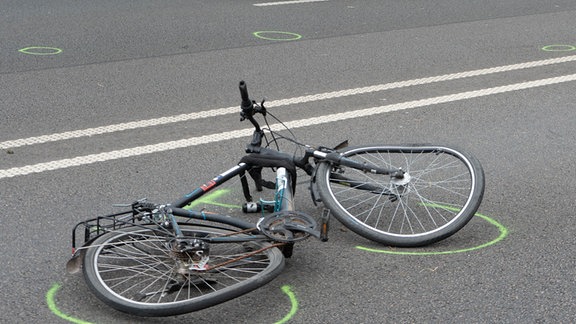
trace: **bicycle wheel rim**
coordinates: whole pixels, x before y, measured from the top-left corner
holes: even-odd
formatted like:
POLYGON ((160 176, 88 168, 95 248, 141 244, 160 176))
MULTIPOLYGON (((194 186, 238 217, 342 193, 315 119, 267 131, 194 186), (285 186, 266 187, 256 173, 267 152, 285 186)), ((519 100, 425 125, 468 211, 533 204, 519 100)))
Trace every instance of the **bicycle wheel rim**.
MULTIPOLYGON (((344 167, 346 177, 357 180, 347 184, 333 179, 333 172, 331 166, 325 166, 320 173, 321 179, 319 188, 324 202, 339 220, 355 232, 374 241, 397 246, 415 246, 428 244, 450 236, 466 224, 478 207, 483 194, 484 183, 483 172, 479 163, 474 157, 460 150, 443 146, 414 145, 396 146, 381 146, 376 145, 346 149, 342 152, 345 157, 389 168, 401 168, 407 172, 409 179, 404 186, 393 185, 390 176, 375 175, 344 167), (361 184, 382 188, 379 195, 369 190, 356 190, 361 184)), ((403 180, 397 180, 401 185, 403 180)))
MULTIPOLYGON (((96 296, 112 307, 121 311, 141 316, 166 316, 186 313, 209 307, 239 296, 259 287, 276 277, 283 268, 284 260, 280 251, 275 248, 266 249, 252 256, 206 272, 178 273, 183 268, 177 265, 170 251, 166 249, 166 238, 153 228, 136 228, 118 233, 109 233, 93 242, 95 246, 89 249, 86 255, 84 271, 86 281, 96 296)), ((242 253, 247 253, 246 249, 254 251, 270 246, 268 243, 255 241, 246 243, 230 242, 210 245, 210 263, 214 265, 236 258, 242 253)), ((222 235, 230 232, 216 228, 183 226, 182 230, 185 235, 222 235)))

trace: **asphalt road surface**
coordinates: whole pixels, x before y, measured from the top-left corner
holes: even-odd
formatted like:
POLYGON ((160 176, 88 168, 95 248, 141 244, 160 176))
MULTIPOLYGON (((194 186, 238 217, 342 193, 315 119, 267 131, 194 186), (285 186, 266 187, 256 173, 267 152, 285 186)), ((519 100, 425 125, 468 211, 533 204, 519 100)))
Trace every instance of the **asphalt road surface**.
MULTIPOLYGON (((0 218, 0 323, 191 323, 276 323, 287 319, 292 323, 555 323, 576 321, 576 223, 574 212, 576 192, 576 38, 573 30, 576 4, 573 0, 453 1, 423 1, 337 0, 266 4, 261 1, 72 1, 68 0, 8 1, 0 4, 0 204, 3 212, 0 218), (238 162, 248 137, 249 124, 239 122, 237 83, 245 79, 254 99, 267 97, 271 113, 294 126, 293 131, 302 142, 331 146, 347 138, 352 144, 421 142, 456 145, 470 151, 481 161, 486 173, 486 192, 478 214, 465 228, 445 241, 419 249, 393 249, 367 241, 333 222, 328 243, 309 240, 298 245, 284 272, 275 281, 241 298, 195 313, 159 319, 138 318, 112 310, 90 294, 81 275, 65 274, 65 264, 70 254, 71 228, 77 221, 114 210, 111 205, 145 197, 158 202, 173 200, 238 162), (334 114, 353 111, 359 114, 340 120, 334 114)), ((312 205, 304 183, 296 195, 299 209, 317 217, 322 209, 312 205)))

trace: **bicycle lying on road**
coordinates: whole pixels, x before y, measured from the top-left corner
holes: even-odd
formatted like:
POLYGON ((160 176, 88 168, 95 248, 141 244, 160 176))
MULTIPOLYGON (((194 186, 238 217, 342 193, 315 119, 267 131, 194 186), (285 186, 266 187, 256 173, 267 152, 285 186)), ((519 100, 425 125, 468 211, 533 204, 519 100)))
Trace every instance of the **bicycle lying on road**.
POLYGON ((479 161, 468 153, 442 145, 374 145, 347 147, 347 141, 334 148, 306 146, 271 130, 267 118, 270 114, 265 107, 249 98, 246 84, 242 81, 239 86, 241 97, 241 120, 249 120, 254 127, 253 137, 239 163, 172 203, 158 204, 142 199, 129 204, 126 211, 87 220, 75 225, 72 235, 73 258, 67 264, 68 271, 72 273, 82 270, 87 284, 96 296, 115 309, 140 316, 168 316, 195 311, 221 303, 251 291, 269 282, 279 275, 284 266, 284 259, 291 256, 294 243, 312 236, 327 241, 329 217, 333 214, 342 224, 363 237, 387 245, 403 247, 423 246, 446 238, 461 229, 473 216, 480 204, 484 189, 484 174, 479 161), (260 213, 257 223, 191 207, 204 195, 235 177, 239 177, 245 202, 244 211, 260 213), (315 218, 295 209, 293 199, 296 188, 297 169, 310 177, 310 189, 314 203, 321 201, 326 206, 321 216, 315 218), (253 201, 247 174, 252 178, 258 191, 268 188, 274 191, 274 199, 253 201), (300 155, 287 153, 271 147, 280 139, 286 139, 301 147, 300 155), (262 169, 275 172, 276 181, 267 181, 262 178, 262 169), (262 128, 255 118, 257 114, 262 115, 268 127, 262 128), (84 235, 82 246, 77 248, 78 235, 84 235))

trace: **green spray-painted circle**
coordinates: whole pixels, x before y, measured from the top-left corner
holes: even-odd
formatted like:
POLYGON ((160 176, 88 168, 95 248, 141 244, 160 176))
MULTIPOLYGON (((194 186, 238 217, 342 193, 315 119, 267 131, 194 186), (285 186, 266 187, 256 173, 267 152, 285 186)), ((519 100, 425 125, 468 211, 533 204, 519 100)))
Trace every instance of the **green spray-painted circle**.
POLYGON ((41 55, 39 56, 48 55, 55 55, 59 54, 63 52, 63 50, 59 48, 42 46, 29 46, 31 47, 27 47, 17 50, 20 52, 24 54, 33 55, 41 55))
POLYGON ((484 248, 492 245, 504 239, 508 234, 508 229, 495 220, 487 216, 477 213, 476 212, 475 216, 479 217, 486 221, 492 225, 498 228, 500 232, 499 236, 493 240, 477 246, 462 249, 445 251, 429 251, 425 252, 419 251, 400 251, 377 249, 369 248, 361 246, 356 246, 356 248, 365 251, 369 252, 390 254, 401 255, 417 255, 415 256, 433 255, 454 254, 472 251, 484 248))
POLYGON ((253 33, 254 36, 261 39, 275 41, 292 41, 297 40, 302 38, 302 35, 296 33, 280 31, 258 31, 253 33))
POLYGON ((543 52, 544 51, 555 52, 563 52, 572 51, 576 50, 576 46, 571 45, 558 44, 554 45, 549 45, 542 47, 543 52))
POLYGON ((293 316, 297 313, 298 309, 298 301, 295 295, 292 291, 290 286, 286 285, 281 288, 283 292, 287 295, 289 299, 291 304, 291 308, 288 314, 287 314, 279 321, 274 324, 283 324, 291 320, 293 316))
MULTIPOLYGON (((91 322, 85 321, 68 315, 59 310, 56 304, 55 300, 56 292, 60 289, 61 285, 55 282, 46 294, 46 302, 49 308, 53 314, 59 317, 64 320, 77 324, 92 324, 91 322)), ((279 321, 274 324, 282 324, 287 322, 297 313, 298 309, 298 301, 290 286, 286 285, 281 287, 281 290, 286 294, 290 301, 291 305, 290 311, 279 321)))
POLYGON ((75 318, 66 314, 59 310, 55 302, 55 296, 57 292, 62 285, 55 283, 49 290, 46 295, 46 302, 48 306, 52 313, 64 320, 77 324, 90 324, 92 323, 79 319, 75 318))

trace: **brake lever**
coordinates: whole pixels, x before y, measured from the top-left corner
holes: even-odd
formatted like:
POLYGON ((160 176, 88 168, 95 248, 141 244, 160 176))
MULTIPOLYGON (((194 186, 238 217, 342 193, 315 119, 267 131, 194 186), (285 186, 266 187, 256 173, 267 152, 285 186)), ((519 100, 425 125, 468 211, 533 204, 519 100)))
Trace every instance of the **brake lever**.
POLYGON ((264 116, 266 116, 266 109, 264 105, 264 104, 266 100, 264 97, 259 105, 254 102, 254 108, 256 112, 262 114, 264 116))

